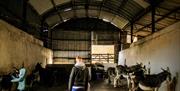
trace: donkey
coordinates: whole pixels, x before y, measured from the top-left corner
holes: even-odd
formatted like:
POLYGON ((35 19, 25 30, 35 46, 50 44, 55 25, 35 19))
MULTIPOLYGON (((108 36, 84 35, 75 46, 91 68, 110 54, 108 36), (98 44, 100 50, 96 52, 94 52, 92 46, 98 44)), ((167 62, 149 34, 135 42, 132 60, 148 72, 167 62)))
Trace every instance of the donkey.
POLYGON ((115 87, 123 85, 122 82, 123 84, 122 79, 124 79, 124 76, 122 75, 127 75, 127 71, 125 70, 129 67, 121 65, 117 65, 115 69, 114 83, 114 87, 115 87))
MULTIPOLYGON (((144 75, 146 70, 142 69, 141 69, 139 70, 138 70, 134 72, 130 75, 129 76, 129 81, 130 79, 129 84, 132 86, 128 88, 130 89, 128 90, 132 91, 136 91, 138 88, 139 81, 142 79, 144 79, 144 75)), ((138 91, 139 91, 139 90, 138 89, 138 91)))
POLYGON ((18 78, 19 70, 15 67, 13 67, 13 71, 8 73, 8 74, 1 75, 0 78, 0 91, 10 91, 15 89, 16 85, 11 82, 11 81, 13 78, 14 77, 18 78))
POLYGON ((11 91, 12 83, 11 82, 12 78, 10 74, 6 75, 3 75, 1 78, 0 86, 1 85, 0 91, 11 91))
POLYGON ((34 73, 35 71, 35 73, 38 72, 40 77, 40 84, 46 86, 50 86, 50 88, 53 84, 55 80, 53 79, 55 78, 54 75, 54 71, 46 68, 43 68, 41 65, 41 63, 37 63, 35 67, 34 73))
POLYGON ((169 77, 171 77, 171 74, 168 69, 166 70, 165 70, 161 68, 163 71, 157 74, 149 75, 144 75, 144 78, 141 78, 138 85, 140 89, 141 88, 143 90, 147 90, 150 91, 148 90, 154 91, 158 91, 158 90, 162 83, 163 82, 169 77))
POLYGON ((33 89, 33 87, 34 85, 39 83, 40 81, 40 76, 38 72, 35 72, 34 69, 31 73, 26 76, 26 90, 28 91, 32 91, 33 89))
POLYGON ((111 84, 112 78, 114 78, 116 74, 115 69, 114 67, 109 67, 107 70, 107 71, 106 75, 108 80, 108 84, 111 84))
POLYGON ((132 75, 133 73, 138 71, 143 70, 143 72, 146 71, 145 66, 143 66, 141 62, 140 64, 137 63, 136 65, 128 66, 130 67, 126 66, 118 65, 116 68, 117 72, 116 70, 117 74, 114 81, 114 85, 116 85, 116 81, 118 81, 117 77, 118 78, 120 78, 122 76, 127 79, 127 84, 129 89, 131 86, 131 79, 135 77, 136 76, 132 75))

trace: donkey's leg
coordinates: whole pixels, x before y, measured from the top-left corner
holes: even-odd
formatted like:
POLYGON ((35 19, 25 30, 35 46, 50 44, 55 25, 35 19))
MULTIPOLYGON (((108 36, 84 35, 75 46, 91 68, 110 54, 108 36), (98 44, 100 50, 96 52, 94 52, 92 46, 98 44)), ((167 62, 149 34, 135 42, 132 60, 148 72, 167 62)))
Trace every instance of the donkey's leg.
POLYGON ((128 76, 126 79, 127 79, 127 85, 130 90, 131 87, 131 80, 128 76))
POLYGON ((111 78, 112 77, 108 76, 108 84, 112 83, 111 82, 111 78))
POLYGON ((117 87, 117 82, 118 80, 116 75, 114 78, 114 87, 117 87))
POLYGON ((153 89, 155 90, 153 91, 158 91, 159 88, 157 87, 153 89))
POLYGON ((159 88, 157 86, 156 91, 158 91, 159 88))
POLYGON ((120 75, 118 75, 117 80, 117 86, 121 86, 121 82, 120 75))
POLYGON ((130 83, 131 81, 131 89, 133 89, 133 91, 135 91, 135 83, 133 79, 131 79, 130 83))
POLYGON ((114 79, 114 87, 117 87, 119 85, 119 81, 118 83, 120 76, 121 75, 116 75, 114 79))

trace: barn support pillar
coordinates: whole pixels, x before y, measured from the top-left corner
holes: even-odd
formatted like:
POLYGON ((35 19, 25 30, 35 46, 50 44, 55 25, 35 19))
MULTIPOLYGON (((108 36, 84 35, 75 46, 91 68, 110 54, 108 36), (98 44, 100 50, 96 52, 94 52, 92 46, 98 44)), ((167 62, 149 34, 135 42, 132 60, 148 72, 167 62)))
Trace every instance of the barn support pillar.
POLYGON ((22 22, 24 26, 25 30, 24 28, 24 31, 28 31, 27 26, 27 5, 29 0, 23 0, 23 8, 22 12, 23 10, 22 14, 22 18, 23 16, 22 22))
POLYGON ((130 33, 131 37, 131 43, 133 43, 133 23, 131 23, 131 29, 130 33))
POLYGON ((151 18, 152 26, 151 24, 152 29, 152 33, 156 32, 155 31, 155 4, 154 0, 151 0, 151 18))
POLYGON ((119 40, 117 42, 117 51, 115 53, 116 57, 114 62, 117 63, 118 63, 118 57, 119 53, 122 49, 121 37, 122 33, 121 31, 117 32, 119 33, 118 37, 119 35, 119 40))
POLYGON ((123 50, 127 48, 129 48, 129 44, 127 44, 127 31, 121 31, 120 39, 122 40, 120 40, 121 44, 121 50, 123 50))

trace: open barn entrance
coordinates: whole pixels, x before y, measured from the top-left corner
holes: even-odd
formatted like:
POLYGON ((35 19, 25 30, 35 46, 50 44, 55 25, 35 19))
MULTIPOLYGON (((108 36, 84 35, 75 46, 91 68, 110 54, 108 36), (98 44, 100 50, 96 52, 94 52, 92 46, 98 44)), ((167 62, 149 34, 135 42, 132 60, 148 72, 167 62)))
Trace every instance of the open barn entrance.
POLYGON ((114 63, 114 45, 93 45, 91 46, 92 48, 91 54, 92 56, 91 55, 92 63, 114 63))
POLYGON ((117 28, 113 25, 109 23, 99 19, 89 18, 83 18, 79 19, 73 20, 69 20, 66 22, 61 24, 52 31, 50 32, 49 37, 50 38, 48 46, 53 50, 53 63, 51 64, 74 64, 75 62, 75 57, 77 56, 81 56, 86 63, 86 64, 95 63, 93 62, 108 63, 117 63, 118 57, 118 53, 121 48, 120 47, 120 43, 124 41, 126 38, 126 32, 122 32, 117 28), (120 33, 122 38, 120 42, 120 33), (67 26, 72 25, 71 28, 67 26), (102 27, 104 26, 109 26, 107 27, 102 27))

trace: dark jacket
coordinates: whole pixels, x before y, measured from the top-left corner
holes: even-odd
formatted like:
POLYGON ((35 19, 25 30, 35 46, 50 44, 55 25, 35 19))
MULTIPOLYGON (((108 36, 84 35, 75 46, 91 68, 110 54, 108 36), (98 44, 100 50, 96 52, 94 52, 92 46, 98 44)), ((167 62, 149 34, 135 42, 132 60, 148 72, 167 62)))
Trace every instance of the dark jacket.
POLYGON ((90 77, 89 73, 88 68, 85 67, 85 65, 75 65, 72 69, 69 80, 69 86, 68 87, 69 91, 73 90, 72 89, 72 86, 82 86, 86 89, 84 90, 87 91, 88 85, 89 79, 90 81, 90 77))

